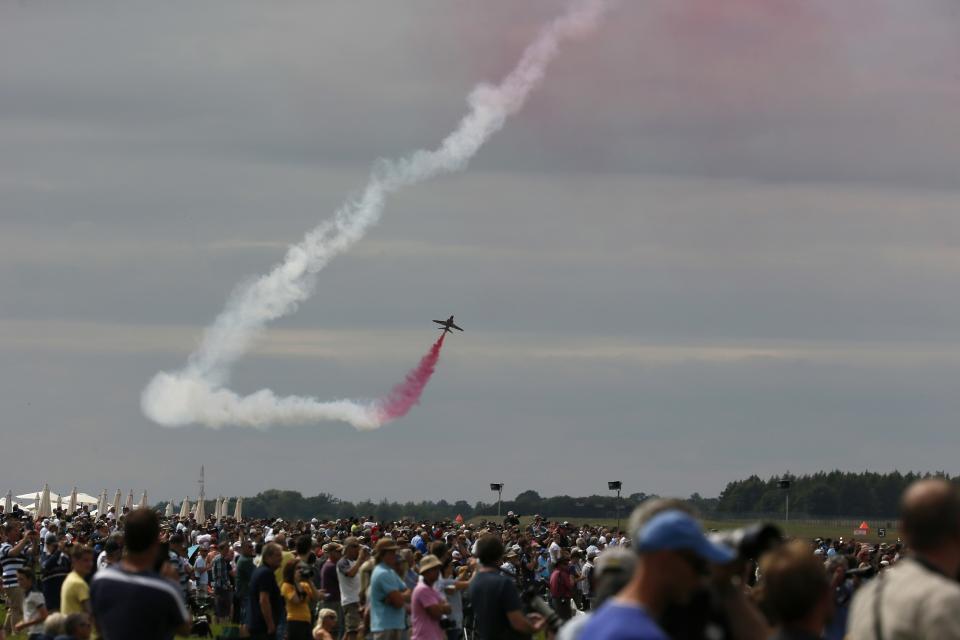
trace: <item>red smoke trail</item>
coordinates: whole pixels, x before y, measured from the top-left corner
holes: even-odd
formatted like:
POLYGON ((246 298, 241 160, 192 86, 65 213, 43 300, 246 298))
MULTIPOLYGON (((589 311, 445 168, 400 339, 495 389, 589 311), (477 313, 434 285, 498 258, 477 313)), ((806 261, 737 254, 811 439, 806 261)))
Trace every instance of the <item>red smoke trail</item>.
POLYGON ((407 414, 412 407, 418 403, 423 392, 434 372, 445 338, 446 332, 444 332, 423 357, 417 366, 406 374, 405 380, 394 387, 387 397, 377 401, 374 410, 381 424, 400 418, 407 414))

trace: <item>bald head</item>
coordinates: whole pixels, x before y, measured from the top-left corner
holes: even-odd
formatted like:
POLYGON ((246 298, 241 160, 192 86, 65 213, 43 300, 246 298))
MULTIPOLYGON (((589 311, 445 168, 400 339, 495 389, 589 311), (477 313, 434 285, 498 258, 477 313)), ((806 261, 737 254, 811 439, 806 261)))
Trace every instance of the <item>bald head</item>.
POLYGON ((955 485, 942 479, 927 479, 913 483, 905 492, 901 501, 901 525, 907 544, 916 551, 923 552, 935 551, 947 544, 960 541, 960 492, 955 485))

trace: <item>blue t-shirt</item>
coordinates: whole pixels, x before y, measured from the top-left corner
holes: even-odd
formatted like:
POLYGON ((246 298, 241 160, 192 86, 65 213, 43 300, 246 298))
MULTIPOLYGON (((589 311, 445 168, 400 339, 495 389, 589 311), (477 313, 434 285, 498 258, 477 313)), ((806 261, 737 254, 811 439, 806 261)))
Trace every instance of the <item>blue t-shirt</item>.
POLYGON ((638 605, 623 604, 618 602, 608 602, 594 613, 584 627, 580 637, 592 640, 669 640, 667 635, 660 628, 649 615, 645 609, 638 605))
POLYGON ((383 564, 377 564, 372 574, 370 589, 371 619, 371 631, 375 633, 382 631, 398 629, 402 631, 405 627, 405 611, 403 607, 398 608, 388 605, 385 600, 388 594, 394 591, 404 591, 407 587, 403 581, 394 570, 383 564))

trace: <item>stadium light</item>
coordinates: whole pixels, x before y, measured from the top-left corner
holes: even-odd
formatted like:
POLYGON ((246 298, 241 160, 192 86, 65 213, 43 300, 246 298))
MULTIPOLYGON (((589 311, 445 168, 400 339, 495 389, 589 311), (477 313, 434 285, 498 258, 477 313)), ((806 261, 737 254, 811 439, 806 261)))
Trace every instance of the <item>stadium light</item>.
POLYGON ((778 482, 778 486, 780 489, 785 491, 785 521, 789 523, 789 490, 791 486, 792 482, 789 480, 781 480, 778 482))
POLYGON ((504 485, 503 483, 490 483, 490 490, 498 493, 498 519, 501 515, 502 492, 504 485))
POLYGON ((608 481, 608 490, 617 492, 616 515, 617 513, 617 534, 619 534, 620 528, 620 517, 621 497, 622 481, 608 481))

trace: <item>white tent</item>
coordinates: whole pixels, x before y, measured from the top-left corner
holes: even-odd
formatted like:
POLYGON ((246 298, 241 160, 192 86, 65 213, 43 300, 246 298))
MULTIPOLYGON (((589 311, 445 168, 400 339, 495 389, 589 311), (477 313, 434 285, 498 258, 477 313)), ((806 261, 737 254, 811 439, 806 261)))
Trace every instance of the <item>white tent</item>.
POLYGON ((39 512, 40 506, 40 494, 39 492, 35 495, 33 508, 32 510, 36 513, 39 512))
MULTIPOLYGON (((36 507, 39 503, 39 498, 43 490, 42 489, 32 494, 24 494, 13 497, 19 500, 22 501, 34 500, 36 507)), ((52 503, 56 501, 59 496, 57 493, 50 491, 49 493, 52 503)))
POLYGON ((182 503, 181 508, 179 515, 180 518, 183 519, 189 518, 190 512, 191 507, 189 497, 187 496, 182 503))
POLYGON ((147 508, 149 507, 148 500, 147 492, 148 491, 144 490, 139 504, 139 508, 147 508))
POLYGON ((49 487, 45 485, 43 493, 41 497, 36 516, 39 518, 45 518, 52 515, 52 510, 49 487))
POLYGON ((133 493, 132 489, 128 492, 128 496, 125 505, 128 511, 132 511, 134 507, 134 500, 133 493))
POLYGON ((229 517, 229 498, 225 498, 222 505, 221 518, 225 518, 229 517))
POLYGON ((97 504, 97 513, 99 517, 105 514, 107 509, 107 492, 105 488, 101 493, 98 499, 97 504))
POLYGON ((234 519, 239 522, 242 517, 242 504, 243 498, 238 496, 235 506, 234 515, 234 519))
POLYGON ((13 505, 12 496, 12 491, 8 491, 5 497, 4 504, 4 513, 7 514, 11 513, 13 505))
POLYGON ((90 505, 92 506, 99 505, 99 498, 83 492, 77 492, 76 494, 78 509, 80 505, 90 505))
POLYGON ((78 507, 77 496, 77 488, 75 485, 71 494, 69 503, 68 508, 68 513, 72 514, 76 513, 78 507))
POLYGON ((205 502, 205 496, 201 493, 198 500, 195 511, 195 518, 198 523, 202 524, 205 522, 206 518, 204 500, 205 502))
POLYGON ((224 499, 221 495, 217 500, 214 517, 218 522, 223 518, 224 499))
POLYGON ((122 495, 120 490, 118 489, 115 495, 113 503, 113 507, 115 511, 115 515, 119 518, 121 511, 121 507, 122 495))
POLYGON ((169 518, 173 516, 173 505, 172 501, 168 501, 166 506, 165 513, 165 517, 169 518))
POLYGON ((57 509, 57 510, 62 512, 63 510, 63 499, 62 495, 58 495, 56 499, 57 509))

